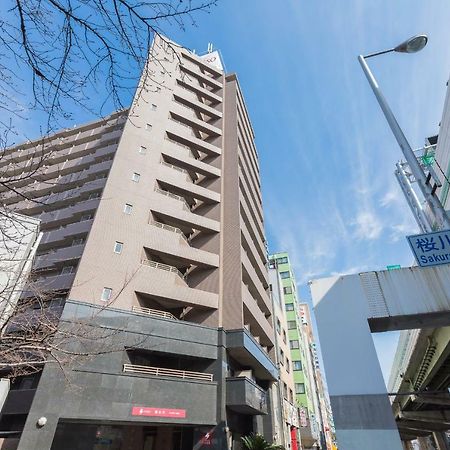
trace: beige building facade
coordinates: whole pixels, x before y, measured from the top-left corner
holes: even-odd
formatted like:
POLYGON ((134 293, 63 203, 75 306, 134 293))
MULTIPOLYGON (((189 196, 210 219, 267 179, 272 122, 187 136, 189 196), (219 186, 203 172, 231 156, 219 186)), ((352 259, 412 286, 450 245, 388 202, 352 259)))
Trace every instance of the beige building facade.
MULTIPOLYGON (((269 410, 271 385, 278 377, 275 365, 275 342, 269 286, 258 155, 253 130, 236 74, 227 74, 207 56, 201 57, 163 38, 156 38, 150 60, 129 110, 116 112, 102 120, 59 132, 49 138, 27 143, 9 150, 6 162, 22 171, 41 163, 33 185, 24 186, 31 200, 26 200, 12 192, 5 193, 6 204, 17 211, 40 219, 43 235, 34 265, 39 282, 63 306, 63 317, 74 311, 98 311, 92 316, 107 317, 110 311, 132 324, 140 322, 150 337, 161 327, 164 344, 137 350, 124 346, 123 362, 104 361, 102 367, 111 367, 107 375, 118 380, 141 378, 149 387, 137 406, 161 407, 151 392, 179 392, 171 405, 172 394, 167 394, 167 406, 186 415, 178 420, 134 417, 131 412, 137 403, 124 404, 107 424, 99 411, 88 418, 80 409, 68 411, 71 400, 65 390, 64 404, 53 405, 59 411, 47 433, 41 433, 43 447, 65 433, 107 433, 113 441, 124 440, 130 426, 136 426, 151 450, 184 449, 198 442, 210 440, 215 448, 239 449, 241 435, 257 430, 272 439, 273 420, 269 410), (194 383, 207 383, 204 397, 214 405, 203 408, 203 417, 189 399, 189 391, 195 399, 194 383), (90 420, 93 428, 77 428, 69 422, 75 418, 79 421, 90 420), (168 387, 150 388, 162 372, 168 387), (183 377, 176 389, 169 383, 171 377, 183 377), (195 337, 208 331, 209 338, 195 337), (190 374, 192 382, 185 379, 186 371, 190 374)), ((55 375, 45 366, 29 415, 25 408, 19 413, 24 429, 19 449, 30 449, 37 438, 32 415, 49 403, 50 386, 44 381, 55 375)), ((93 379, 100 373, 97 367, 88 370, 93 379)), ((114 399, 114 391, 103 401, 124 402, 114 399)), ((116 410, 108 402, 104 409, 116 410)))

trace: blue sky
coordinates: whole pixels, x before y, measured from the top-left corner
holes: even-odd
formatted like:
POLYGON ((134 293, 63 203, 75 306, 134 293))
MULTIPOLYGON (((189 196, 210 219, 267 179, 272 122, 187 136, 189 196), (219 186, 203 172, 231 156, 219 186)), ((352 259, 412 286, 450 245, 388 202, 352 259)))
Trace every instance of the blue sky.
MULTIPOLYGON (((171 38, 200 53, 206 51, 208 41, 221 50, 227 70, 238 74, 255 131, 260 156, 266 224, 271 252, 288 250, 294 263, 296 276, 305 300, 310 300, 306 282, 310 279, 335 274, 380 269, 390 264, 410 265, 413 259, 404 236, 416 232, 416 227, 393 177, 394 164, 400 157, 400 151, 384 120, 357 61, 357 55, 388 48, 417 33, 428 33, 430 40, 428 46, 416 55, 390 54, 371 60, 371 67, 413 147, 422 146, 425 137, 437 133, 450 69, 450 5, 447 0, 377 0, 326 0, 318 1, 296 0, 221 0, 211 13, 197 16, 197 27, 184 31, 172 30, 171 38)), ((395 335, 386 334, 375 337, 385 374, 395 349, 395 335)), ((38 134, 39 118, 32 115, 24 127, 33 135, 38 134)), ((83 117, 75 117, 76 124, 85 121, 83 117)))
MULTIPOLYGON (((404 236, 418 231, 411 214, 404 201, 393 174, 395 163, 401 158, 400 151, 382 115, 357 61, 357 55, 392 47, 416 33, 427 33, 430 40, 424 51, 414 55, 390 54, 371 60, 371 66, 405 133, 413 147, 421 147, 426 136, 437 133, 450 69, 450 4, 444 0, 423 1, 413 0, 363 0, 317 1, 285 0, 277 2, 263 0, 253 1, 222 0, 218 9, 199 21, 199 29, 189 31, 178 39, 200 53, 209 41, 221 50, 228 70, 237 72, 251 116, 260 153, 266 224, 271 251, 288 250, 294 263, 296 275, 305 299, 309 301, 309 293, 305 285, 309 279, 336 274, 382 269, 391 264, 411 265, 413 258, 404 236)), ((384 375, 388 375, 397 340, 397 333, 385 333, 374 336, 384 375)))

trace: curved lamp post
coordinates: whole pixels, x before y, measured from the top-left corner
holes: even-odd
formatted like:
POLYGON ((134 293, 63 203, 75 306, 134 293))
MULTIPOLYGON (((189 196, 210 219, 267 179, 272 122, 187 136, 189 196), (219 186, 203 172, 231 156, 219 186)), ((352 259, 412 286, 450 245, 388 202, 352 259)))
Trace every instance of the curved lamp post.
POLYGON ((431 186, 427 183, 426 176, 415 155, 411 147, 379 87, 379 86, 368 66, 366 60, 372 57, 391 52, 414 53, 423 49, 427 43, 428 39, 426 35, 416 35, 405 41, 393 48, 364 56, 359 54, 358 59, 370 85, 375 95, 389 125, 400 147, 412 173, 416 180, 426 201, 430 207, 434 216, 439 223, 440 228, 446 229, 450 229, 450 221, 439 199, 433 191, 431 186))

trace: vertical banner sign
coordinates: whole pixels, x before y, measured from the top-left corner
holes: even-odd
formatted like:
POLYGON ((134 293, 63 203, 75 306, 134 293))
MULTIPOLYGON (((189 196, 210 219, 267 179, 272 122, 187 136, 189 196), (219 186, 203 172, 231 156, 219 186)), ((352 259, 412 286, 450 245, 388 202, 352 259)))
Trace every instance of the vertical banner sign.
POLYGON ((407 236, 407 239, 417 262, 420 267, 429 267, 438 265, 449 264, 450 262, 450 230, 444 230, 446 231, 441 231, 417 235, 407 236))

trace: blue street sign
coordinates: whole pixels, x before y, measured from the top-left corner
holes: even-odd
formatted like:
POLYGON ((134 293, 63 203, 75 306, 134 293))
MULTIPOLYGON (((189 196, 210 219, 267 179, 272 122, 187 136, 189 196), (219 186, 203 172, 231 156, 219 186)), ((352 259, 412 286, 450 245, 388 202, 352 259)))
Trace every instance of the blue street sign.
POLYGON ((423 234, 408 236, 407 237, 408 242, 414 254, 417 263, 422 267, 427 267, 445 264, 450 264, 450 230, 443 230, 445 231, 440 231, 423 234))

